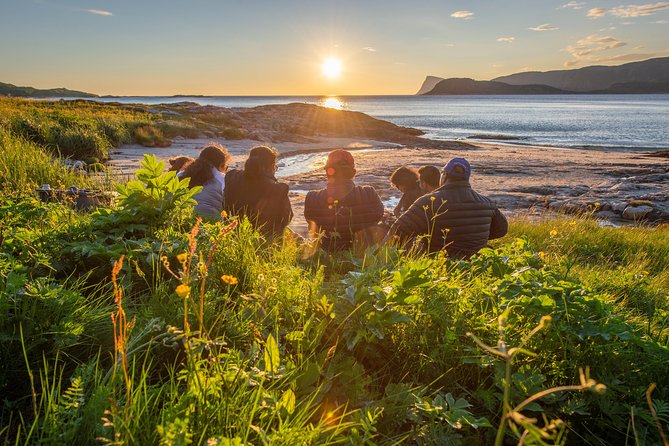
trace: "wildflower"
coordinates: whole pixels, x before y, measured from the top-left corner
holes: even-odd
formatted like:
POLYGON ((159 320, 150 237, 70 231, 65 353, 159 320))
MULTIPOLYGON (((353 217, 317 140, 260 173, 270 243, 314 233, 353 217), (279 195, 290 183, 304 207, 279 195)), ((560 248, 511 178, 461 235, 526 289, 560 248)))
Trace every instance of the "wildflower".
POLYGON ((435 201, 436 199, 436 197, 435 196, 431 196, 430 199, 431 201, 435 201))
POLYGON ((222 275, 221 278, 221 280, 225 283, 229 285, 236 285, 238 284, 238 280, 235 276, 229 275, 222 275))
POLYGON ((187 254, 183 253, 179 254, 176 257, 179 262, 183 264, 186 262, 187 258, 187 254))
POLYGON ((545 252, 541 251, 537 253, 538 257, 542 260, 546 259, 545 258, 545 252))
POLYGON ((227 218, 228 216, 227 212, 224 209, 221 213, 222 218, 227 218))
POLYGON ((176 287, 175 291, 177 295, 181 298, 185 298, 189 295, 190 291, 190 287, 189 286, 184 284, 180 284, 180 285, 176 287))
POLYGON ((334 202, 335 205, 338 205, 339 204, 339 200, 335 199, 334 202))
POLYGON ((552 237, 556 237, 559 233, 556 229, 554 229, 550 231, 550 236, 552 237))
POLYGON ((267 294, 272 295, 277 294, 275 293, 279 290, 275 287, 269 287, 267 290, 267 294))
POLYGON ((572 226, 576 226, 576 224, 577 224, 575 220, 573 220, 569 222, 569 225, 572 226))
POLYGON ((597 209, 599 207, 601 206, 600 202, 595 202, 594 205, 597 209))

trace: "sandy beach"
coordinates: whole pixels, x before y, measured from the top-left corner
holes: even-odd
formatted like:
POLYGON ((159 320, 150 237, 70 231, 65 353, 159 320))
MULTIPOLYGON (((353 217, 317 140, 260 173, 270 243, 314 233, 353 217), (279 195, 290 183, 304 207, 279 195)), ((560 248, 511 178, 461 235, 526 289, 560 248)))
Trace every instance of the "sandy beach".
MULTIPOLYGON (((596 216, 615 221, 626 204, 652 204, 655 213, 669 215, 669 164, 666 158, 650 156, 644 152, 605 151, 520 146, 509 143, 462 143, 458 149, 411 147, 374 140, 330 137, 307 143, 279 143, 271 144, 283 155, 277 177, 289 184, 295 217, 290 227, 302 233, 306 227, 303 215, 303 204, 306 191, 323 188, 326 181, 322 170, 327 152, 335 148, 346 148, 354 152, 358 172, 356 180, 359 184, 369 184, 375 187, 388 209, 392 209, 399 198, 399 191, 390 186, 389 177, 393 170, 402 165, 417 168, 424 165, 443 166, 450 158, 458 156, 467 158, 473 166, 472 184, 476 190, 494 199, 508 215, 525 214, 539 215, 548 211, 580 212, 597 211, 596 216)), ((176 139, 169 148, 150 148, 134 145, 122 146, 112 154, 112 164, 128 173, 135 169, 144 153, 153 153, 161 160, 177 155, 197 156, 200 147, 211 139, 176 139)), ((213 139, 227 146, 233 156, 232 168, 242 166, 249 148, 263 143, 251 140, 225 141, 213 139)), ((451 141, 447 146, 458 147, 459 141, 451 141)))

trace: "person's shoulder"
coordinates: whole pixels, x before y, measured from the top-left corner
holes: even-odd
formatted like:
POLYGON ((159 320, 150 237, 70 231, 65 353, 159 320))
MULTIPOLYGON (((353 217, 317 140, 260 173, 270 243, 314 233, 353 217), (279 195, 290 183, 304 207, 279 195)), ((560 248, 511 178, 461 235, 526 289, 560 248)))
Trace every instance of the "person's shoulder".
POLYGON ((307 192, 305 200, 307 200, 311 201, 321 199, 326 197, 327 193, 326 189, 322 189, 318 190, 312 190, 307 192))
POLYGON ((379 195, 378 194, 376 190, 373 186, 369 185, 356 185, 355 188, 359 194, 365 197, 375 196, 379 195))
POLYGON ((288 184, 282 182, 276 181, 274 181, 271 185, 270 187, 273 193, 274 194, 280 196, 287 195, 289 191, 289 187, 288 184))

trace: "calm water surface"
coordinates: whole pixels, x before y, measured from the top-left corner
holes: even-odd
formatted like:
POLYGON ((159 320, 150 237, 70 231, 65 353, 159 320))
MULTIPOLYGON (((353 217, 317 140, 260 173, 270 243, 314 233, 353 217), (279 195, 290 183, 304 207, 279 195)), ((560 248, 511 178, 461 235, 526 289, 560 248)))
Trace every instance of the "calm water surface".
POLYGON ((347 110, 359 111, 400 125, 418 128, 426 132, 427 137, 435 139, 456 139, 486 135, 494 140, 500 136, 518 138, 514 143, 572 147, 588 146, 611 149, 669 149, 669 95, 543 95, 539 96, 339 96, 334 99, 320 96, 186 97, 137 97, 103 98, 98 100, 112 102, 157 104, 189 101, 204 105, 214 105, 224 107, 252 107, 269 104, 282 104, 296 102, 335 106, 347 110))

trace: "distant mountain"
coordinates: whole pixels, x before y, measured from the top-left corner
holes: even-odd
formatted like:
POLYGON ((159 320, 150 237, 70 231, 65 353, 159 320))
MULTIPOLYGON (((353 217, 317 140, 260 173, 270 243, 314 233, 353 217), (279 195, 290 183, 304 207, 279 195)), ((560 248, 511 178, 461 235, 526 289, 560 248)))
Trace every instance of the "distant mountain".
MULTIPOLYGON (((617 66, 592 66, 570 70, 559 70, 543 72, 526 72, 498 77, 492 80, 513 85, 541 84, 564 90, 576 92, 589 92, 599 90, 606 90, 617 84, 624 84, 657 82, 669 79, 669 57, 649 59, 645 61, 628 63, 617 66)), ((623 91, 630 94, 633 90, 623 91)), ((647 92, 657 92, 655 91, 643 91, 647 92)))
POLYGON ((617 83, 604 90, 597 90, 589 93, 618 94, 648 94, 669 93, 669 78, 660 81, 648 82, 637 82, 617 83))
POLYGON ((89 93, 62 88, 46 89, 37 89, 30 87, 21 87, 6 83, 0 82, 0 96, 39 98, 68 97, 80 97, 87 98, 98 97, 97 95, 89 93))
POLYGON ((568 92, 545 85, 510 85, 505 83, 493 81, 478 81, 468 78, 451 78, 438 81, 433 88, 424 94, 427 95, 513 95, 550 94, 560 94, 568 92))
POLYGON ((417 93, 415 94, 418 95, 422 95, 427 93, 431 91, 436 85, 438 83, 443 80, 445 79, 443 78, 432 76, 427 76, 421 87, 417 93))

